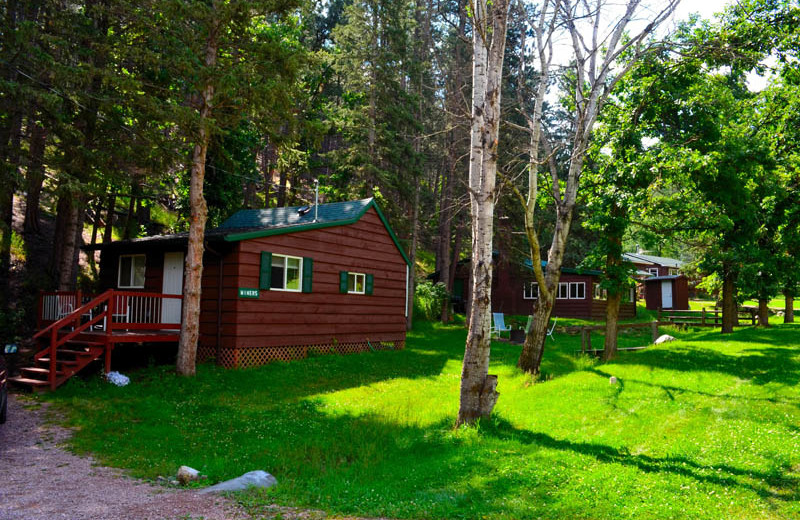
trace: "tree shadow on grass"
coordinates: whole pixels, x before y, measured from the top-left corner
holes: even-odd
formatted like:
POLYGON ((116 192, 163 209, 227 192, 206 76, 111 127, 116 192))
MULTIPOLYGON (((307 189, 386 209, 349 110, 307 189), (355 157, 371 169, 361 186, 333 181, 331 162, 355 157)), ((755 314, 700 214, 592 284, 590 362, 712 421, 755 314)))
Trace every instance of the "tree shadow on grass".
POLYGON ((528 445, 535 445, 545 448, 572 452, 591 457, 602 463, 612 463, 633 467, 645 473, 667 473, 691 478, 697 481, 725 487, 736 487, 750 490, 762 498, 789 501, 800 500, 800 479, 782 472, 769 473, 760 471, 747 470, 724 464, 703 465, 684 457, 654 457, 642 454, 633 455, 626 449, 615 448, 607 445, 558 439, 544 433, 518 429, 504 419, 494 419, 491 423, 482 428, 482 434, 506 441, 515 441, 528 445))
POLYGON ((640 351, 619 357, 614 363, 620 365, 642 365, 669 370, 720 372, 761 385, 774 382, 789 385, 800 384, 800 363, 797 349, 789 347, 773 347, 743 350, 739 355, 727 354, 714 349, 686 346, 681 346, 640 351))
MULTIPOLYGON (((726 399, 755 402, 762 402, 774 404, 785 404, 800 407, 800 399, 783 399, 772 397, 755 397, 740 395, 722 394, 718 394, 671 385, 666 385, 644 381, 640 379, 624 378, 618 378, 619 390, 618 395, 624 388, 624 382, 628 382, 663 390, 670 400, 675 401, 675 395, 685 394, 689 394, 718 399, 726 399)), ((591 368, 586 370, 604 378, 610 378, 612 374, 596 368, 591 368)))

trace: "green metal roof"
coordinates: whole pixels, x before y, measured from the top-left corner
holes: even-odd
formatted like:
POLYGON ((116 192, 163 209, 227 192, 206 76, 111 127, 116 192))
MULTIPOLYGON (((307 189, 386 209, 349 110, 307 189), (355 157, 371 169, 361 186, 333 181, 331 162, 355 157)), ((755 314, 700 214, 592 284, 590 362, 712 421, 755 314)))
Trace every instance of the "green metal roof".
POLYGON ((313 205, 280 208, 240 210, 225 221, 217 230, 225 233, 224 240, 231 242, 276 235, 344 225, 354 224, 373 206, 389 234, 406 263, 410 266, 410 261, 385 217, 373 198, 359 200, 322 204, 318 205, 316 213, 313 205))

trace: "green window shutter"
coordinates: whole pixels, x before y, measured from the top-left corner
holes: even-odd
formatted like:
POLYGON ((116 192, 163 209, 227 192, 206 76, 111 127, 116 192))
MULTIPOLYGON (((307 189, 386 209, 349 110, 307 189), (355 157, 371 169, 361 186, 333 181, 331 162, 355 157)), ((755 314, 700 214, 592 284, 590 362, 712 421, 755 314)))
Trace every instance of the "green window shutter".
POLYGON ((373 275, 371 274, 366 274, 365 279, 366 277, 365 284, 365 292, 367 295, 371 295, 373 293, 374 279, 373 275))
POLYGON ((272 253, 261 251, 261 258, 260 271, 259 288, 262 290, 269 290, 271 286, 271 275, 272 253))
POLYGON ((304 257, 303 260, 302 287, 302 292, 307 293, 312 293, 312 281, 313 263, 313 259, 309 257, 304 257))
POLYGON ((340 271, 340 283, 339 287, 340 293, 344 294, 348 292, 348 272, 346 271, 340 271))

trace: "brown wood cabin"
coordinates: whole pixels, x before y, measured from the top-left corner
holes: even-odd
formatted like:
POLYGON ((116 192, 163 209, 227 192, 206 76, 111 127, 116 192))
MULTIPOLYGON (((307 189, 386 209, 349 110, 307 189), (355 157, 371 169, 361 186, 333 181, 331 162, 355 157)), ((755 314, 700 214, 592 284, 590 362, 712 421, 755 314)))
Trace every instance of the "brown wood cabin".
MULTIPOLYGON (((538 286, 535 279, 529 259, 520 264, 496 252, 494 256, 494 268, 492 288, 492 311, 512 315, 530 315, 538 297, 538 286)), ((599 278, 603 272, 562 267, 558 291, 552 316, 593 320, 606 320, 606 292, 599 287, 599 278)), ((457 264, 453 293, 454 304, 468 299, 470 261, 461 261, 457 264)), ((636 291, 632 288, 623 298, 619 315, 620 319, 636 318, 636 291)))
POLYGON ((668 309, 677 310, 689 310, 689 297, 688 282, 686 277, 682 275, 668 275, 666 276, 655 276, 644 280, 646 299, 646 308, 649 310, 668 309))
POLYGON ((683 261, 671 258, 642 254, 644 253, 623 253, 623 259, 631 263, 640 271, 650 276, 675 276, 680 275, 682 269, 685 264, 683 261))
MULTIPOLYGON (((217 363, 227 367, 253 366, 273 361, 304 358, 310 351, 347 353, 385 348, 404 348, 408 299, 409 261, 374 198, 314 206, 239 211, 217 228, 206 232, 198 352, 198 360, 215 359, 217 363)), ((187 248, 188 234, 149 237, 90 246, 85 249, 101 249, 100 284, 102 288, 168 294, 182 293, 184 256, 187 248)), ((169 309, 160 308, 161 323, 180 322, 180 299, 169 309)))

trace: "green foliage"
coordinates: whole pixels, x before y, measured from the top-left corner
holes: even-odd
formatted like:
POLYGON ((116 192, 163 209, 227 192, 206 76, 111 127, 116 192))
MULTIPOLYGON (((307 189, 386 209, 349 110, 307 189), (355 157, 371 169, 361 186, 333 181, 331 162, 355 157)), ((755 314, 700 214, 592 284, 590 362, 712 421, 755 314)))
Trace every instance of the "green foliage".
POLYGON ((25 241, 23 236, 11 230, 11 236, 10 251, 12 256, 16 258, 17 261, 25 261, 26 257, 26 250, 25 241))
POLYGON ((416 285, 414 299, 415 315, 430 321, 438 319, 444 304, 450 298, 445 284, 441 282, 435 283, 426 281, 416 285))
MULTIPOLYGON (((278 477, 278 487, 235 496, 256 517, 272 504, 325 510, 331 516, 403 518, 444 518, 529 519, 538 518, 647 519, 794 518, 800 514, 800 447, 793 441, 800 418, 800 357, 800 329, 796 326, 740 330, 721 341, 717 331, 664 329, 680 341, 620 355, 617 361, 601 365, 592 359, 575 355, 581 338, 557 332, 541 369, 549 375, 545 382, 534 382, 515 367, 520 347, 503 342, 493 344, 490 372, 499 376, 501 397, 492 418, 475 428, 453 429, 465 338, 463 322, 450 327, 419 321, 404 350, 341 356, 325 356, 245 370, 228 370, 201 364, 196 379, 177 377, 165 366, 130 373, 133 383, 119 389, 97 378, 74 378, 57 392, 45 395, 76 429, 70 444, 76 451, 90 452, 102 463, 128 469, 133 476, 150 479, 173 473, 179 465, 188 464, 209 476, 209 484, 238 476, 248 467, 263 468, 278 477)), ((649 343, 649 331, 620 334, 620 346, 639 346, 649 343)))

